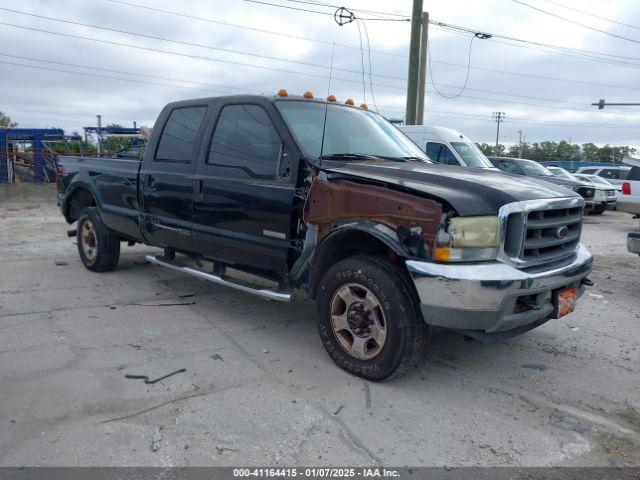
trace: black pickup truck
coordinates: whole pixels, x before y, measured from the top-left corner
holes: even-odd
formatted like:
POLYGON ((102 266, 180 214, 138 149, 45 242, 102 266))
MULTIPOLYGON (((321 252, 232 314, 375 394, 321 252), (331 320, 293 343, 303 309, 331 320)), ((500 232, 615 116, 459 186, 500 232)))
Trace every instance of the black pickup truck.
POLYGON ((77 222, 78 252, 88 270, 103 272, 116 268, 122 242, 142 243, 164 249, 162 254, 146 255, 149 262, 276 301, 291 301, 295 290, 317 302, 321 342, 334 362, 351 373, 377 381, 406 370, 424 353, 429 326, 450 328, 485 341, 508 338, 571 312, 588 281, 593 259, 580 243, 584 199, 571 191, 552 184, 492 171, 433 164, 415 144, 381 116, 348 100, 345 104, 315 99, 308 93, 298 98, 281 91, 273 97, 244 95, 183 101, 167 105, 158 117, 143 159, 60 157, 58 161, 58 201, 68 223, 77 222))

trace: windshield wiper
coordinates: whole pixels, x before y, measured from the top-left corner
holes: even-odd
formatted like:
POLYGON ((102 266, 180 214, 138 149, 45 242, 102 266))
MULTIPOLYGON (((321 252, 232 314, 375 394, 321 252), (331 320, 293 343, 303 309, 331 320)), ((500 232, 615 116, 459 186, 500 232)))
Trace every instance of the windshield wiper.
POLYGON ((379 159, 380 157, 372 155, 367 154, 349 153, 336 153, 334 154, 324 155, 319 158, 324 159, 331 160, 336 159, 379 159))

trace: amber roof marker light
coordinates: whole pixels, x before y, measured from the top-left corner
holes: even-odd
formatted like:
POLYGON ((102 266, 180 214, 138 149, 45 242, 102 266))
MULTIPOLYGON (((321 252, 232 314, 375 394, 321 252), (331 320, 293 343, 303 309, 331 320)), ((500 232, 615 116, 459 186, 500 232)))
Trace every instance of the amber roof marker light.
POLYGON ((288 96, 288 93, 286 89, 280 89, 277 93, 278 96, 283 97, 284 97, 288 96))
POLYGON ((312 92, 308 91, 306 91, 303 95, 303 97, 308 99, 312 99, 314 98, 312 92))
POLYGON ((367 110, 368 110, 368 107, 366 103, 362 103, 360 106, 360 108, 367 110))
POLYGON ((352 106, 356 104, 355 103, 353 99, 350 98, 345 101, 346 106, 347 105, 348 105, 352 106))
POLYGON ((332 94, 330 94, 329 96, 328 94, 327 101, 330 102, 336 102, 337 100, 336 96, 332 94))

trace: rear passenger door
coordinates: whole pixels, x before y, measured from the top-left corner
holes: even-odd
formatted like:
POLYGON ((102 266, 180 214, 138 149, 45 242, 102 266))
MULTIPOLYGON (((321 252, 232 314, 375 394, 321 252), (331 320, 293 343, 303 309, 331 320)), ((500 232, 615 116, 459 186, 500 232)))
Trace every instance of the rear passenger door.
MULTIPOLYGON (((189 251, 193 249, 192 230, 193 212, 192 205, 193 183, 197 157, 202 136, 208 107, 204 105, 176 107, 169 112, 163 127, 157 145, 149 145, 156 150, 146 155, 139 177, 141 196, 143 205, 141 226, 144 235, 148 242, 156 246, 173 248, 189 251)), ((163 119, 158 119, 161 126, 163 119)))
POLYGON ((264 103, 242 103, 222 105, 217 114, 217 120, 211 133, 207 151, 201 153, 194 181, 194 239, 198 252, 209 258, 265 270, 283 272, 288 270, 287 263, 292 226, 292 217, 295 181, 291 164, 294 148, 288 132, 272 104, 266 100, 264 103))

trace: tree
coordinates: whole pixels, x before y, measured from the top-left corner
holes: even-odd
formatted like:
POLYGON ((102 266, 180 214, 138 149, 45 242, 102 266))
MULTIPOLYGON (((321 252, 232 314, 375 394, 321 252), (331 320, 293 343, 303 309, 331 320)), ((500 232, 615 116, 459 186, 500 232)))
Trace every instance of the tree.
POLYGON ((0 111, 0 126, 3 127, 9 127, 13 128, 18 126, 18 123, 11 120, 11 118, 7 115, 4 112, 0 111))
POLYGON ((476 146, 481 150, 484 155, 489 156, 504 156, 506 152, 506 147, 502 144, 497 145, 499 146, 492 145, 485 143, 476 143, 476 146))

